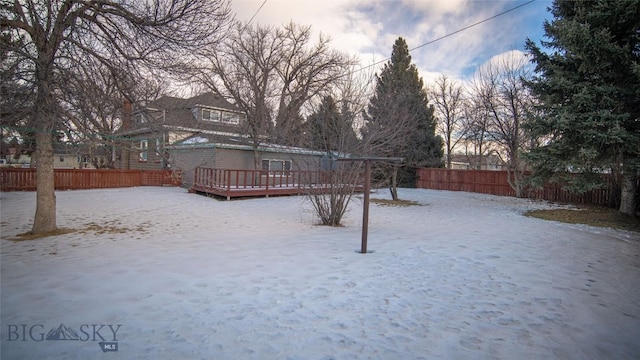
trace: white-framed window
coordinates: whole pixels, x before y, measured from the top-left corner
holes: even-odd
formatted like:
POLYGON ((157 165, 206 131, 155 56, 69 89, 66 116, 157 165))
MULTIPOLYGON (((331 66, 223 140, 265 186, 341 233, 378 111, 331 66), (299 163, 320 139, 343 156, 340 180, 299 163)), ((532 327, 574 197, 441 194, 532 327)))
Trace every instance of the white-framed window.
POLYGON ((155 140, 155 153, 158 157, 160 155, 161 145, 160 140, 161 139, 157 138, 155 140))
POLYGON ((205 121, 214 121, 219 122, 221 118, 221 116, 220 111, 216 110, 206 109, 202 109, 202 120, 205 121))
POLYGON ((146 118, 143 113, 139 113, 134 116, 135 121, 135 124, 142 124, 146 123, 146 118))
POLYGON ((262 170, 269 171, 291 171, 292 165, 292 161, 290 160, 281 160, 263 159, 262 162, 262 170))
POLYGON ((146 140, 140 140, 139 143, 139 161, 141 161, 146 162, 148 158, 148 140, 144 139, 146 140))
POLYGON ((203 121, 220 122, 230 124, 240 124, 240 115, 237 113, 219 110, 202 108, 201 113, 201 117, 203 121))
POLYGON ((225 123, 235 124, 239 124, 240 122, 240 117, 237 113, 225 112, 223 110, 222 114, 221 121, 225 123))

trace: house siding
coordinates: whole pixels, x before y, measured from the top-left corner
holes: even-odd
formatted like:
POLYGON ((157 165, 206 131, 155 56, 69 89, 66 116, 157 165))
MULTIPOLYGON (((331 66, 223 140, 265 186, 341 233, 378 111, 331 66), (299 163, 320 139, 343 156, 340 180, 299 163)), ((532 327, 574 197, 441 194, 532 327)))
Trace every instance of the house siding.
POLYGON ((254 159, 254 151, 248 149, 239 149, 220 147, 211 144, 207 145, 200 145, 180 147, 169 147, 168 150, 171 158, 172 168, 182 172, 182 186, 189 188, 194 185, 195 169, 199 167, 239 170, 260 170, 262 160, 283 160, 292 161, 292 170, 320 170, 321 156, 317 155, 301 154, 296 154, 274 151, 262 151, 258 153, 257 164, 257 168, 254 159))
POLYGON ((121 168, 126 169, 153 170, 158 170, 166 168, 165 163, 166 162, 162 155, 164 147, 163 141, 164 137, 164 133, 160 132, 155 132, 133 137, 128 142, 122 152, 121 158, 124 159, 124 164, 121 159, 121 168), (146 157, 146 161, 140 159, 140 155, 141 151, 140 147, 140 143, 143 139, 147 141, 146 157))
POLYGON ((78 156, 74 155, 60 154, 54 154, 54 168, 63 169, 76 169, 81 168, 80 164, 78 161, 78 156))
POLYGON ((247 150, 227 149, 221 148, 217 149, 216 158, 216 166, 214 166, 218 168, 231 169, 255 169, 254 156, 253 151, 247 150))
POLYGON ((207 148, 189 148, 173 149, 169 150, 173 169, 182 171, 182 186, 188 188, 192 187, 194 182, 195 168, 200 167, 216 167, 216 153, 217 149, 211 147, 207 148))

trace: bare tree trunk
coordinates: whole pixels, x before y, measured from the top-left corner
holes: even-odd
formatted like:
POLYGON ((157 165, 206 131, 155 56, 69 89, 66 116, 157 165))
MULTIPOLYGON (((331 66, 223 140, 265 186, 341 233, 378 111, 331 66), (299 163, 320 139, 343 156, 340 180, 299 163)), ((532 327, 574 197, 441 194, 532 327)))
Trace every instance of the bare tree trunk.
POLYGON ((524 191, 522 183, 522 171, 519 165, 519 158, 517 154, 517 148, 513 147, 511 159, 509 161, 507 167, 507 180, 512 189, 515 191, 515 196, 519 198, 524 197, 524 191))
POLYGON ((636 217, 637 202, 636 198, 637 186, 638 188, 637 179, 637 173, 634 171, 625 171, 622 176, 622 186, 621 201, 619 211, 620 213, 636 217))
MULTIPOLYGON (((153 74, 155 70, 180 69, 194 59, 200 59, 202 48, 216 45, 222 37, 222 32, 230 19, 230 8, 225 0, 177 0, 144 2, 145 6, 134 6, 133 1, 68 1, 3 1, 0 7, 0 28, 7 39, 21 39, 17 41, 2 41, 3 57, 16 60, 20 71, 20 83, 29 88, 31 92, 26 103, 29 108, 28 115, 30 124, 36 131, 37 200, 32 233, 46 233, 56 230, 56 205, 54 181, 53 130, 63 131, 69 130, 68 123, 79 113, 80 131, 90 132, 84 125, 88 120, 83 113, 88 108, 82 104, 85 96, 76 97, 92 88, 79 89, 87 79, 85 71, 90 73, 104 69, 107 79, 115 78, 136 68, 135 72, 153 74)), ((115 83, 125 85, 118 79, 115 83)))
POLYGON ((35 157, 36 161, 37 189, 36 209, 33 226, 31 232, 35 234, 51 232, 57 230, 56 217, 56 201, 53 164, 54 160, 52 138, 51 132, 47 129, 41 130, 36 133, 36 146, 35 157))

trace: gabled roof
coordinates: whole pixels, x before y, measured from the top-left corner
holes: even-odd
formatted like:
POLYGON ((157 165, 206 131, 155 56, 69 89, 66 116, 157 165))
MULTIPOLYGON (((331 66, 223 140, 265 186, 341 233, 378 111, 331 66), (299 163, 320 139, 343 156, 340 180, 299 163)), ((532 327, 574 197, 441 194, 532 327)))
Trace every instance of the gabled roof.
POLYGON ((224 136, 241 137, 242 135, 238 133, 238 128, 227 129, 221 126, 216 127, 216 129, 209 129, 192 127, 188 127, 177 125, 164 125, 160 125, 148 126, 144 126, 129 130, 120 131, 120 136, 132 136, 152 134, 157 137, 159 132, 184 132, 196 134, 204 134, 220 136, 224 136))
POLYGON ((203 121, 197 119, 200 108, 215 109, 242 114, 239 108, 230 103, 222 97, 209 92, 186 99, 169 96, 163 96, 135 110, 134 114, 140 114, 144 116, 145 123, 134 123, 132 127, 123 131, 128 134, 143 133, 146 127, 149 131, 166 125, 171 126, 178 126, 191 129, 195 131, 204 129, 236 133, 239 131, 237 124, 218 122, 203 121))
POLYGON ((189 110, 197 106, 209 107, 227 110, 236 112, 240 112, 239 108, 230 103, 225 99, 211 92, 206 93, 185 99, 181 98, 168 96, 163 96, 147 104, 146 108, 160 110, 164 109, 167 110, 189 110))

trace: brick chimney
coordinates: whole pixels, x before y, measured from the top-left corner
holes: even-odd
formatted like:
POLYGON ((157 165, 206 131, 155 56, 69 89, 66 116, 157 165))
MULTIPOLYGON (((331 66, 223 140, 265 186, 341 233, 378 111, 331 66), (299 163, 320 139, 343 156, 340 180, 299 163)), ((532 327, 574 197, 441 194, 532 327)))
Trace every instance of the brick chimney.
POLYGON ((122 123, 121 130, 128 130, 132 129, 133 125, 132 118, 132 105, 130 101, 126 99, 123 101, 122 118, 122 123))

